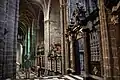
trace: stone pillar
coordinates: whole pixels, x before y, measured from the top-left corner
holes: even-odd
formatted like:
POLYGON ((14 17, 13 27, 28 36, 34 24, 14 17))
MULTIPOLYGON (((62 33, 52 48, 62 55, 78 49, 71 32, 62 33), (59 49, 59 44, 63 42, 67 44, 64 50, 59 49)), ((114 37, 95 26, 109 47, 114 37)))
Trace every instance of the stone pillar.
POLYGON ((6 79, 7 78, 15 78, 16 76, 16 58, 17 42, 17 35, 18 19, 19 4, 19 0, 15 0, 13 1, 9 0, 5 0, 0 2, 1 3, 3 4, 0 4, 5 6, 1 6, 3 7, 3 9, 1 8, 1 11, 3 14, 1 18, 4 23, 4 27, 2 26, 4 29, 2 30, 4 30, 3 34, 4 32, 3 36, 4 34, 3 38, 4 36, 4 43, 5 41, 4 46, 5 44, 4 48, 4 52, 2 61, 5 61, 3 62, 4 64, 2 67, 2 72, 3 70, 2 75, 2 77, 6 79), (7 35, 4 35, 5 33, 7 35))
POLYGON ((71 39, 72 49, 71 47, 72 51, 71 49, 72 54, 72 58, 71 67, 72 68, 74 73, 76 72, 76 47, 75 42, 76 44, 76 38, 74 32, 72 35, 71 33, 71 37, 72 41, 71 39))
POLYGON ((61 26, 61 49, 62 61, 62 74, 66 73, 65 72, 65 68, 64 64, 65 66, 64 59, 65 55, 63 54, 65 54, 64 49, 64 11, 63 0, 59 0, 60 2, 60 18, 61 24, 60 22, 61 26))
MULTIPOLYGON (((68 55, 69 56, 67 52, 65 52, 69 49, 66 49, 67 45, 67 42, 65 37, 66 31, 66 30, 68 27, 68 5, 67 0, 63 0, 63 2, 64 6, 63 4, 64 12, 64 24, 63 33, 64 31, 63 38, 63 42, 64 40, 63 44, 64 48, 63 46, 64 50, 63 49, 64 53, 64 69, 65 67, 64 71, 65 69, 64 74, 68 73, 67 72, 67 70, 68 66, 67 66, 69 62, 67 59, 68 55)), ((62 19, 62 21, 63 21, 63 20, 62 19)))
POLYGON ((6 0, 0 0, 0 80, 3 76, 3 72, 4 73, 3 69, 5 61, 4 60, 4 46, 5 40, 4 42, 5 33, 4 35, 5 26, 5 22, 6 24, 5 19, 6 11, 5 10, 6 6, 5 5, 6 0))
POLYGON ((51 0, 48 1, 48 6, 47 7, 44 11, 44 45, 45 51, 44 49, 45 57, 45 74, 47 77, 48 71, 48 55, 50 51, 50 12, 51 0))
POLYGON ((17 40, 18 28, 19 14, 19 0, 16 0, 15 5, 16 5, 15 8, 16 9, 12 8, 13 9, 15 10, 15 17, 14 30, 14 40, 13 45, 14 43, 13 47, 14 45, 13 50, 13 79, 17 78, 16 77, 16 60, 17 46, 17 40))
POLYGON ((60 22, 61 26, 61 48, 62 62, 62 74, 66 74, 67 73, 68 63, 69 63, 67 59, 68 59, 67 56, 68 58, 68 54, 67 49, 68 51, 67 46, 67 41, 65 37, 67 26, 68 28, 68 23, 67 25, 68 21, 67 23, 68 19, 67 21, 68 17, 68 6, 66 5, 67 3, 67 1, 63 0, 59 0, 60 4, 60 20, 61 24, 60 22))
POLYGON ((104 0, 99 0, 99 10, 100 8, 99 13, 100 17, 99 15, 100 19, 100 24, 101 38, 101 44, 103 56, 103 65, 102 63, 104 71, 103 73, 105 74, 103 74, 104 80, 113 80, 112 76, 112 72, 113 73, 111 69, 112 69, 111 64, 112 60, 111 62, 112 58, 111 60, 110 49, 110 47, 108 34, 108 30, 107 26, 106 17, 105 9, 104 0))
POLYGON ((45 21, 44 26, 44 41, 45 53, 45 67, 46 71, 45 72, 47 76, 48 63, 48 57, 47 57, 49 53, 50 49, 50 44, 49 39, 50 41, 49 36, 50 38, 49 27, 49 21, 45 21))
POLYGON ((67 51, 66 53, 67 55, 66 59, 67 61, 66 60, 67 64, 66 62, 67 66, 66 69, 70 69, 71 68, 70 64, 71 66, 70 61, 70 45, 69 36, 66 37, 67 42, 66 46, 67 45, 66 47, 67 51))
POLYGON ((90 68, 89 64, 90 65, 89 59, 90 61, 90 44, 89 33, 89 29, 83 29, 84 34, 83 38, 84 36, 84 68, 85 72, 84 76, 85 78, 83 79, 88 80, 89 80, 88 77, 89 79, 90 68))

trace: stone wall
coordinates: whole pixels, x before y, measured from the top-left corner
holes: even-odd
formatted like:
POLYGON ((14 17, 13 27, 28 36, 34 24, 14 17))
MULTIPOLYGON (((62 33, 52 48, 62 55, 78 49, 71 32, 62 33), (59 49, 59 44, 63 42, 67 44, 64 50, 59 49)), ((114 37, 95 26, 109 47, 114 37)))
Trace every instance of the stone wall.
POLYGON ((61 32, 60 28, 61 30, 60 23, 60 8, 59 1, 56 1, 52 0, 51 4, 50 15, 50 44, 53 44, 60 43, 61 34, 60 30, 61 32))
POLYGON ((5 0, 1 0, 0 3, 0 79, 3 75, 3 68, 4 60, 3 59, 4 55, 3 57, 4 53, 4 43, 5 43, 4 39, 4 35, 5 23, 5 13, 6 15, 5 6, 5 0))
MULTIPOLYGON (((109 57, 111 64, 110 62, 111 68, 111 75, 112 79, 119 80, 120 78, 119 74, 120 76, 120 65, 119 58, 120 58, 119 54, 119 50, 120 42, 119 44, 120 36, 119 38, 120 28, 119 29, 120 26, 119 17, 120 19, 119 15, 120 13, 118 12, 119 10, 120 6, 119 6, 118 5, 120 5, 120 1, 119 2, 117 5, 117 8, 118 6, 119 7, 118 10, 113 11, 111 16, 111 11, 108 11, 107 9, 106 13, 107 17, 108 31, 109 38, 110 52, 110 57, 109 57), (115 11, 115 15, 114 13, 115 11)), ((114 5, 112 9, 115 7, 114 5)))
POLYGON ((2 50, 3 50, 1 58, 3 60, 1 60, 2 62, 0 64, 2 64, 1 68, 2 67, 1 71, 2 69, 2 73, 0 73, 1 76, 0 77, 7 78, 15 78, 16 72, 16 56, 17 40, 17 35, 18 19, 19 4, 19 0, 2 0, 2 2, 1 6, 2 4, 1 8, 0 6, 1 10, 0 12, 2 13, 0 16, 3 16, 0 19, 2 20, 0 21, 4 24, 0 27, 2 27, 1 31, 0 31, 2 36, 0 38, 2 38, 4 42, 3 46, 0 47, 1 49, 2 50))

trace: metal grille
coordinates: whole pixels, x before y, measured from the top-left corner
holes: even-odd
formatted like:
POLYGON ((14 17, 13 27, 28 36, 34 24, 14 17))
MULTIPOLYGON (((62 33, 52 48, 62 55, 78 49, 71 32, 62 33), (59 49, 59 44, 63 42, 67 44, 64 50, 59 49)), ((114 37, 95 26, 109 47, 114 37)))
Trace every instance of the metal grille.
POLYGON ((90 43, 91 57, 91 61, 100 61, 100 56, 99 43, 99 37, 98 39, 99 36, 96 30, 94 33, 93 31, 90 35, 90 43))
POLYGON ((93 21, 93 23, 91 31, 89 35, 90 35, 90 72, 92 75, 101 76, 101 67, 100 60, 101 62, 100 55, 101 55, 100 52, 100 38, 99 27, 98 18, 95 18, 97 19, 93 21))

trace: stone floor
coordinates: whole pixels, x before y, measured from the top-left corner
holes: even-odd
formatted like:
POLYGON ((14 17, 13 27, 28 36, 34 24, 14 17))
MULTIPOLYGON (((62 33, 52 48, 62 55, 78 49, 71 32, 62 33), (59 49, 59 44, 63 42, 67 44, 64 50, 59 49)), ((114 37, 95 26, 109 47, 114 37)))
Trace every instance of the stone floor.
POLYGON ((16 80, 83 80, 83 78, 77 75, 71 75, 73 74, 68 75, 64 75, 52 76, 43 77, 41 76, 42 77, 37 77, 37 73, 31 72, 30 75, 30 79, 24 79, 26 78, 25 73, 26 72, 18 72, 16 78, 16 80))

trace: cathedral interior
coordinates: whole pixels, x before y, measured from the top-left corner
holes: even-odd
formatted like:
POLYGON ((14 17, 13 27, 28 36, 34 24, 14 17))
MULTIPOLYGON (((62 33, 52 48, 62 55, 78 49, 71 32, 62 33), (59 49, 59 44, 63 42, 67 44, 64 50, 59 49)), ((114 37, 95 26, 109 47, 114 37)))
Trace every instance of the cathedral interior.
POLYGON ((0 80, 120 80, 120 0, 0 0, 0 80))

